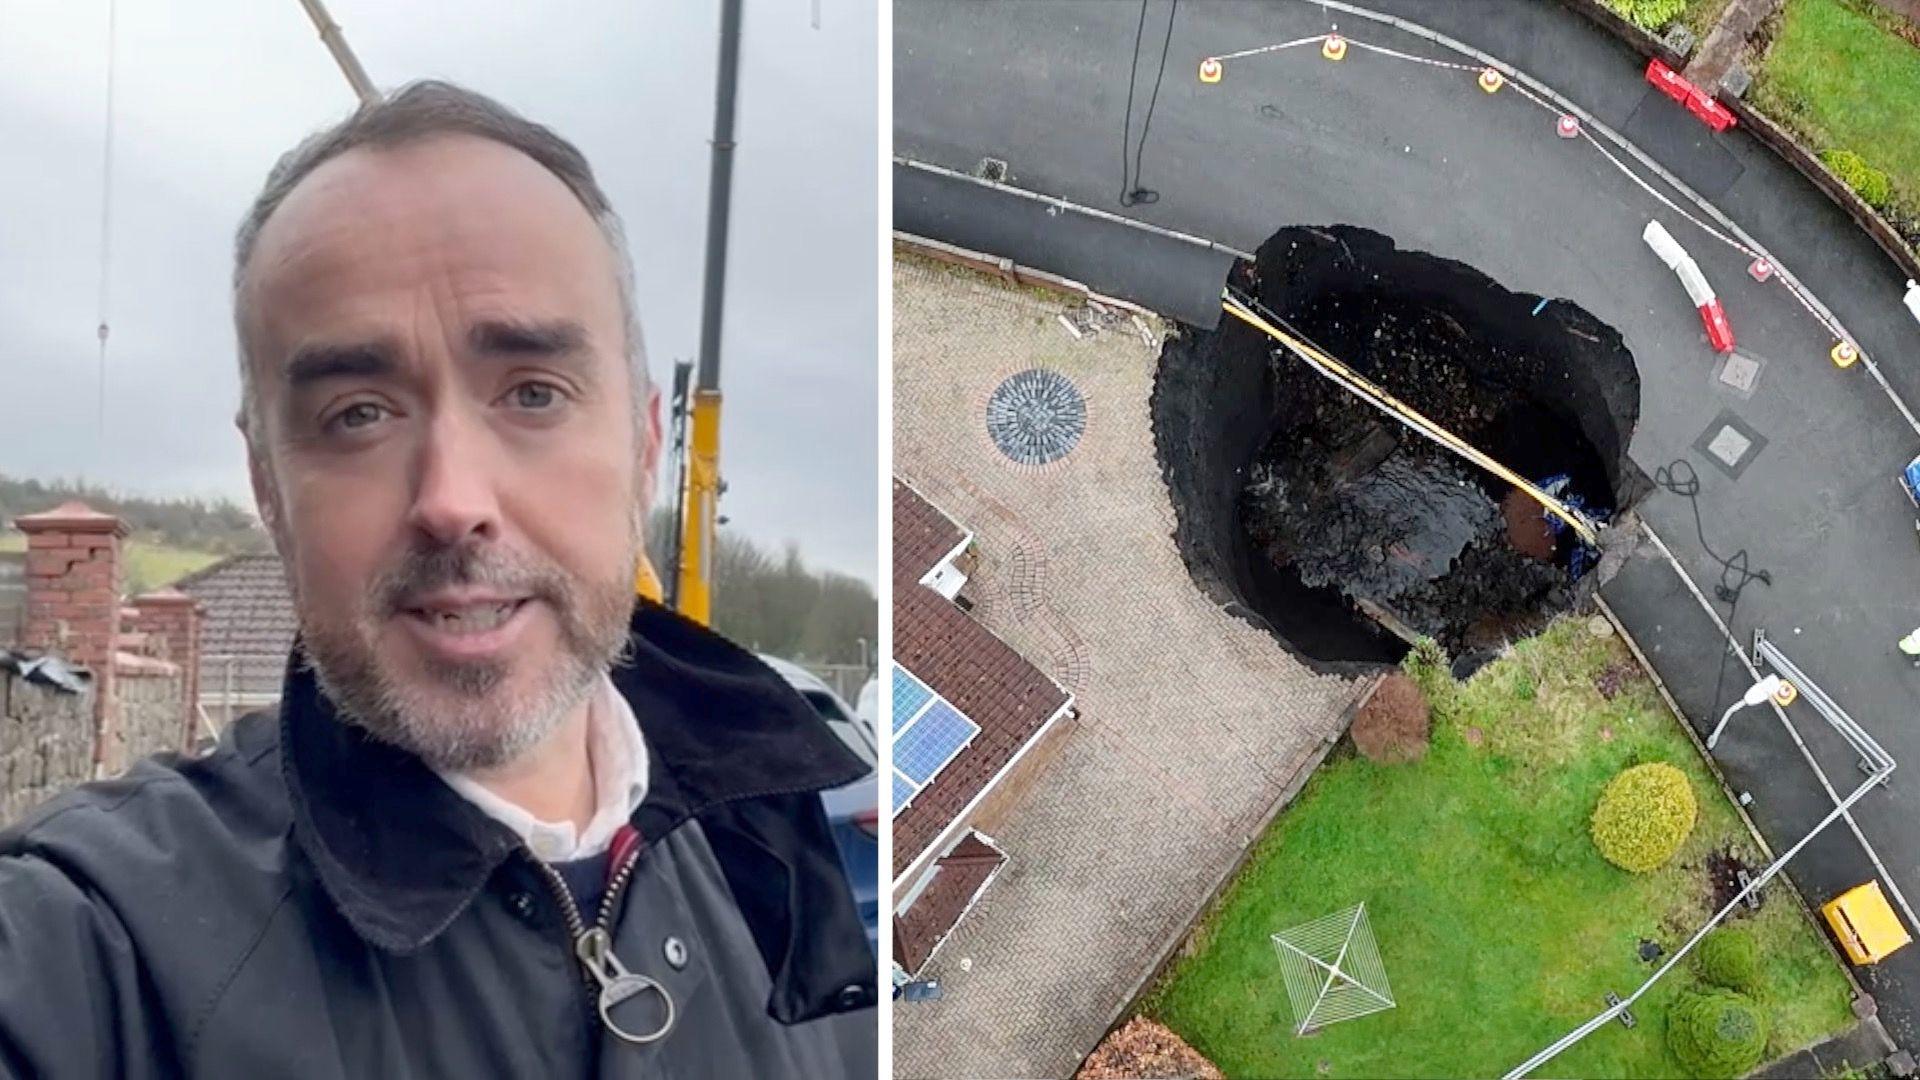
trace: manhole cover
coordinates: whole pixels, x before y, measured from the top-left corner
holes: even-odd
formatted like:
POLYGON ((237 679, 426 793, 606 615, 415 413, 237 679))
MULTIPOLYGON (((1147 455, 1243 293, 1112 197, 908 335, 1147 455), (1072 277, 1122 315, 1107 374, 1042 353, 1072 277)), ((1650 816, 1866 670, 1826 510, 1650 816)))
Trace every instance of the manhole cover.
POLYGON ((1758 359, 1738 353, 1732 353, 1723 362, 1719 376, 1721 382, 1739 391, 1743 394, 1750 395, 1754 388, 1762 365, 1758 359))
POLYGON ((1038 368, 1017 372, 998 385, 989 398, 986 411, 986 428, 996 447, 1011 460, 1024 465, 1042 465, 1061 459, 1072 451, 1085 428, 1085 403, 1079 391, 1068 378, 1056 371, 1038 368))
POLYGON ((1751 440, 1731 426, 1725 426, 1709 441, 1708 450, 1730 468, 1736 467, 1751 445, 1751 440))
POLYGON ((996 183, 1003 183, 1007 181, 1009 176, 1009 167, 1007 162, 1001 159, 986 157, 981 160, 976 171, 979 178, 996 183))
POLYGON ((1692 445, 1698 451, 1730 478, 1738 479, 1766 445, 1769 440, 1730 410, 1723 410, 1692 445))

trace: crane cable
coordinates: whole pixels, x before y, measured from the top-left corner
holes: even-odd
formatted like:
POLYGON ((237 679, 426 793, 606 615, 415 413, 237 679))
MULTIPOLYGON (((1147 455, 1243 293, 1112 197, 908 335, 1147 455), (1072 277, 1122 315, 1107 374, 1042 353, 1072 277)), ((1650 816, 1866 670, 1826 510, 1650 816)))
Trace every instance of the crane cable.
POLYGON ((1274 323, 1283 321, 1252 299, 1230 288, 1223 291, 1223 310, 1272 338, 1321 374, 1409 428, 1514 485, 1572 528, 1586 544, 1598 547, 1598 524, 1459 438, 1304 339, 1276 327, 1274 323))
POLYGON ((108 340, 110 333, 109 317, 111 244, 112 238, 113 149, 115 126, 115 97, 117 0, 108 0, 106 103, 102 158, 97 339, 98 343, 98 386, 96 447, 104 447, 106 431, 105 414, 108 340))

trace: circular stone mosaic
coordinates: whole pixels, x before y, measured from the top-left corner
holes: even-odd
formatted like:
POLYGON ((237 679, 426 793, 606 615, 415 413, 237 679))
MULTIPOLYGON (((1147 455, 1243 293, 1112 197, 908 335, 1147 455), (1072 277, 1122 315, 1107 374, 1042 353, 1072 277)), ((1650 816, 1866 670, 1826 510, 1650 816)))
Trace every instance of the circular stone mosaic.
POLYGON ((1043 465, 1063 458, 1074 448, 1085 429, 1086 409, 1081 393, 1067 377, 1050 369, 1036 368, 1014 373, 998 385, 987 399, 986 426, 994 445, 1008 458, 1023 465, 1043 465))

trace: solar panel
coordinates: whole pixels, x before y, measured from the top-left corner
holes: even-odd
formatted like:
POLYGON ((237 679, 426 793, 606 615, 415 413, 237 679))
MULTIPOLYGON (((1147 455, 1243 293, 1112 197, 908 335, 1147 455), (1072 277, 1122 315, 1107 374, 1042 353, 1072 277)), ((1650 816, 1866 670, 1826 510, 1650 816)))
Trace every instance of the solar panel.
POLYGON ((916 788, 896 771, 892 775, 892 789, 893 811, 896 815, 910 800, 916 792, 916 788))
POLYGON ((923 786, 962 750, 980 729, 978 725, 943 700, 936 700, 910 726, 896 736, 893 751, 893 766, 911 782, 923 786))
POLYGON ((935 698, 934 692, 910 672, 897 663, 892 666, 891 683, 892 710, 891 717, 891 729, 897 736, 928 702, 935 698))

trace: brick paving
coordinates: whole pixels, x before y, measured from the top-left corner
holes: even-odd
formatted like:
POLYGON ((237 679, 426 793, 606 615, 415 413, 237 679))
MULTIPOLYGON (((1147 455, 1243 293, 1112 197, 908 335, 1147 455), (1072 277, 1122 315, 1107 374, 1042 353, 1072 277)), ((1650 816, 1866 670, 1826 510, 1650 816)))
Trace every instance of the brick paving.
POLYGON ((1309 672, 1265 633, 1220 611, 1193 586, 1172 539, 1174 513, 1154 455, 1148 401, 1158 352, 1126 318, 1075 340, 1058 318, 1081 305, 904 256, 894 268, 894 470, 976 535, 982 560, 969 587, 980 620, 1076 694, 1080 716, 1045 775, 992 833, 1010 859, 991 888, 922 974, 943 983, 941 1001, 895 1007, 894 1071, 901 1077, 1067 1076, 1090 1051, 1170 940, 1182 930, 1296 775, 1334 735, 1358 684, 1309 672), (1067 374, 1086 398, 1086 431, 1070 455, 1040 468, 1017 465, 1000 454, 985 432, 984 401, 1004 377, 1037 365, 1067 374))

